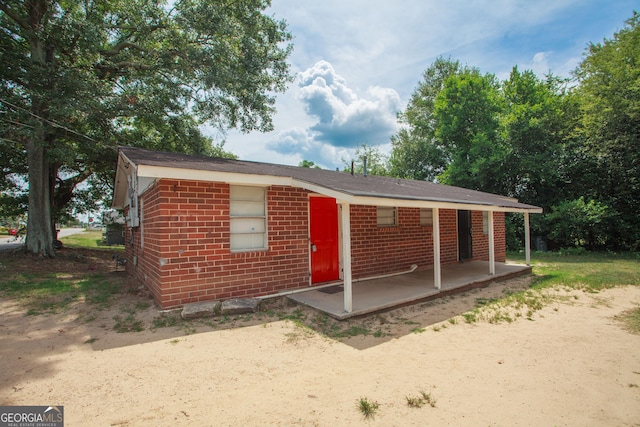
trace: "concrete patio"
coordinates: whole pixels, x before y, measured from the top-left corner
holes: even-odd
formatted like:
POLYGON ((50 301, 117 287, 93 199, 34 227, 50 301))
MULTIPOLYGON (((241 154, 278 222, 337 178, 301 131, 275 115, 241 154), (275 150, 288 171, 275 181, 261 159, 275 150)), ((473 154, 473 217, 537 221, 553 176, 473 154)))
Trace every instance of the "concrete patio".
POLYGON ((341 320, 383 310, 418 301, 436 298, 460 292, 474 288, 487 286, 492 282, 527 274, 531 272, 531 266, 515 264, 495 263, 495 275, 489 275, 489 263, 482 261, 475 261, 442 267, 441 271, 442 285, 439 290, 434 287, 434 273, 432 269, 426 270, 419 270, 409 273, 390 277, 367 280, 353 281, 353 310, 345 313, 343 285, 339 282, 320 288, 316 287, 309 290, 289 295, 289 299, 322 311, 335 318, 341 320))

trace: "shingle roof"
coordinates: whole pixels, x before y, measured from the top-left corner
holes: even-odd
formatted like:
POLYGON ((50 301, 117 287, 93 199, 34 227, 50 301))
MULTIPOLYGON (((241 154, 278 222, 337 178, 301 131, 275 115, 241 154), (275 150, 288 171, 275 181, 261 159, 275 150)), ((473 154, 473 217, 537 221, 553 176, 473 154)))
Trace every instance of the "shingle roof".
POLYGON ((335 171, 239 160, 234 160, 156 151, 132 147, 120 147, 120 151, 129 160, 137 166, 141 165, 201 171, 209 171, 291 178, 297 181, 304 182, 352 196, 383 198, 481 205, 528 211, 540 211, 539 207, 520 203, 512 199, 493 194, 425 181, 411 180, 380 176, 353 174, 335 171))

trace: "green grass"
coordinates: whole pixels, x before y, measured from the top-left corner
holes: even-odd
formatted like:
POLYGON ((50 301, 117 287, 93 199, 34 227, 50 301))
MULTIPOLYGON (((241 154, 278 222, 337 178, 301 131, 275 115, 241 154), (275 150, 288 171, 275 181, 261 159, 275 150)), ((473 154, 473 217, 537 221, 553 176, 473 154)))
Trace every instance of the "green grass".
POLYGON ((371 400, 365 397, 361 397, 357 403, 357 407, 365 419, 371 419, 375 418, 375 415, 379 408, 379 403, 371 400))
POLYGON ((640 307, 639 307, 625 311, 616 317, 616 320, 620 321, 624 326, 626 330, 637 335, 640 335, 640 307))
MULTIPOLYGON (((483 320, 492 323, 514 322, 518 317, 533 320, 534 313, 551 304, 565 301, 571 298, 552 291, 557 290, 577 290, 589 293, 597 293, 604 289, 620 286, 640 286, 640 255, 635 253, 614 254, 610 253, 591 253, 583 251, 567 251, 563 252, 532 253, 532 267, 534 278, 531 288, 520 292, 510 293, 501 298, 477 298, 476 308, 461 315, 468 324, 483 320)), ((519 253, 511 253, 507 255, 510 261, 524 262, 524 255, 519 253)))
POLYGON ((88 231, 85 231, 81 233, 71 235, 60 239, 65 247, 74 248, 100 249, 103 250, 124 250, 124 246, 118 245, 107 246, 104 241, 102 231, 98 230, 92 230, 88 231))
POLYGON ((46 313, 57 313, 63 311, 70 303, 84 299, 87 303, 95 306, 99 309, 107 308, 116 295, 122 293, 122 286, 119 281, 115 281, 100 273, 92 274, 80 279, 63 273, 50 273, 43 275, 22 273, 8 279, 0 280, 0 290, 6 294, 27 301, 28 315, 36 315, 46 313))
POLYGON ((117 333, 136 332, 141 332, 144 328, 143 322, 135 317, 135 313, 128 313, 127 316, 123 316, 117 315, 112 318, 115 322, 113 328, 117 333))
MULTIPOLYGON (((121 278, 111 276, 107 274, 89 270, 91 263, 90 258, 82 254, 72 254, 71 259, 78 261, 78 268, 70 271, 56 263, 51 264, 52 272, 41 269, 37 272, 29 268, 29 263, 25 264, 11 258, 3 259, 2 264, 6 268, 5 273, 0 278, 0 292, 8 296, 16 297, 24 302, 28 315, 50 314, 65 311, 71 303, 83 301, 98 310, 107 309, 117 295, 125 292, 121 278)), ((90 231, 62 238, 63 244, 68 248, 91 249, 105 249, 107 246, 98 247, 102 241, 102 231, 90 231)), ((123 247, 111 246, 109 250, 122 250, 123 247)), ((65 254, 60 256, 64 259, 65 254)), ((39 262, 35 260, 30 262, 39 262)))
MULTIPOLYGON (((541 253, 537 252, 532 255, 532 262, 533 272, 536 277, 533 288, 538 289, 549 287, 562 287, 597 292, 603 289, 619 286, 631 285, 636 286, 640 285, 640 253, 627 253, 617 254, 611 253, 569 252, 557 252, 541 253)), ((508 259, 524 263, 524 256, 520 254, 509 253, 508 259)))

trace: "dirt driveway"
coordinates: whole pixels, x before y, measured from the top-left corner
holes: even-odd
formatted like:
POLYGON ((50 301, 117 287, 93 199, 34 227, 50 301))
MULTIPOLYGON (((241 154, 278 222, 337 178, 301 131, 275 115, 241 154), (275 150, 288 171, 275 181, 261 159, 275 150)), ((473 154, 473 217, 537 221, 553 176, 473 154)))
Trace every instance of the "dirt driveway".
POLYGON ((87 313, 80 303, 62 313, 25 316, 26 309, 13 299, 0 299, 0 405, 64 405, 66 426, 156 426, 160 425, 291 426, 407 425, 494 426, 640 426, 640 336, 625 331, 615 316, 640 304, 640 287, 613 288, 596 294, 557 291, 540 312, 497 316, 481 310, 471 322, 463 314, 478 300, 488 300, 524 283, 516 282, 491 284, 488 288, 432 303, 399 309, 363 320, 357 325, 368 325, 370 333, 335 334, 341 338, 329 338, 301 325, 300 319, 312 319, 321 330, 323 320, 310 311, 294 307, 275 307, 258 316, 170 326, 175 318, 160 313, 139 294, 123 295, 140 323, 140 332, 116 333, 113 322, 125 321, 128 313, 117 306, 87 313), (363 397, 380 404, 374 419, 365 420, 356 403, 363 397), (435 398, 435 406, 410 407, 406 401, 425 393, 435 398))

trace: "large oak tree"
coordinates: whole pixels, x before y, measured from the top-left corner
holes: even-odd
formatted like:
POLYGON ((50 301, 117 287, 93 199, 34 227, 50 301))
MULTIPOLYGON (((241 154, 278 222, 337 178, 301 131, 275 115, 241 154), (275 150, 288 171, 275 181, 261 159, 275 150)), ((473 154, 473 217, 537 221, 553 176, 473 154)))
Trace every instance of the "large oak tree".
MULTIPOLYGON (((173 2, 146 0, 4 0, 0 2, 0 100, 2 170, 6 182, 19 183, 21 173, 27 173, 28 196, 27 251, 45 256, 53 256, 54 218, 71 200, 79 200, 78 184, 93 179, 93 192, 105 192, 113 170, 117 145, 142 145, 153 148, 203 154, 224 153, 221 145, 212 146, 212 140, 200 134, 199 125, 206 123, 222 132, 230 128, 267 131, 272 128, 271 117, 274 111, 274 94, 285 89, 290 76, 286 61, 291 49, 286 24, 263 13, 270 3, 266 0, 185 0, 173 2)), ((5 182, 0 190, 10 190, 5 182)))

